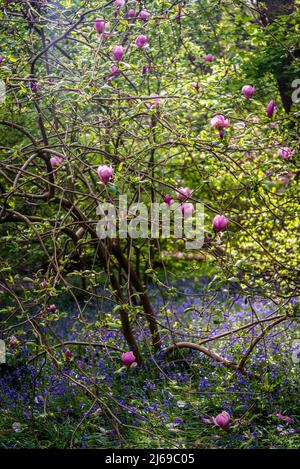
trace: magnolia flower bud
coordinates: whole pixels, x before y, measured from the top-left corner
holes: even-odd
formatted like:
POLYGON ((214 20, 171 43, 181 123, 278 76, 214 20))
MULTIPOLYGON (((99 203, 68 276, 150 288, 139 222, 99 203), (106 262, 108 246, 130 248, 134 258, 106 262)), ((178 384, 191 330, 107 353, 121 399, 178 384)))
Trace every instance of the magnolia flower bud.
POLYGON ((181 202, 185 202, 188 198, 192 196, 193 190, 192 190, 187 187, 183 188, 184 187, 179 187, 176 191, 176 195, 177 199, 181 202))
POLYGON ((49 306, 49 310, 51 313, 55 313, 57 310, 57 308, 55 304, 53 304, 49 306))
POLYGON ((143 35, 139 35, 136 39, 135 41, 135 45, 139 48, 144 48, 149 46, 147 36, 143 35))
POLYGON ((125 0, 115 0, 114 5, 115 3, 116 8, 120 8, 124 6, 125 4, 125 0))
POLYGON ((214 231, 217 232, 221 231, 226 229, 229 222, 229 220, 223 215, 216 215, 213 220, 212 226, 214 231))
POLYGON ((17 338, 16 336, 11 336, 9 340, 9 347, 12 349, 16 348, 19 344, 20 342, 17 338))
POLYGON ((194 210, 195 210, 193 205, 194 204, 185 202, 181 206, 181 211, 184 218, 187 218, 193 215, 194 210))
POLYGON ((56 156, 54 156, 50 158, 50 163, 52 167, 52 168, 56 168, 61 164, 63 163, 63 158, 56 156))
POLYGON ((69 349, 65 349, 64 352, 63 351, 66 360, 69 361, 72 359, 73 355, 73 354, 69 349))
POLYGON ((46 319, 47 317, 47 312, 43 310, 40 310, 38 314, 38 316, 42 319, 46 319))
POLYGON ((273 115, 275 110, 275 104, 274 100, 272 100, 268 103, 267 108, 267 115, 270 119, 273 115))
POLYGON ((122 353, 121 357, 123 365, 128 368, 135 362, 136 362, 136 358, 133 352, 129 351, 131 352, 128 352, 122 353))
POLYGON ((132 19, 136 17, 136 15, 135 10, 131 8, 131 10, 130 8, 127 12, 127 16, 132 19))
POLYGON ((169 206, 171 206, 174 201, 173 200, 169 194, 166 194, 164 198, 165 203, 169 206))
POLYGON ((285 174, 284 174, 280 176, 279 175, 280 183, 283 185, 288 185, 291 180, 293 176, 293 173, 289 172, 285 174))
POLYGON ((255 87, 254 87, 250 85, 245 85, 244 87, 243 85, 242 92, 247 99, 250 99, 253 95, 255 91, 255 87))
POLYGON ((124 50, 122 46, 120 45, 115 45, 113 49, 113 58, 116 62, 120 62, 122 59, 124 55, 124 50))
POLYGON ((176 13, 175 17, 175 21, 178 23, 182 22, 181 21, 181 15, 179 11, 178 13, 176 13))
POLYGON ((284 415, 280 413, 276 413, 275 416, 280 419, 284 421, 289 424, 293 424, 294 423, 294 419, 288 416, 284 416, 284 415))
POLYGON ((146 102, 146 106, 150 109, 152 109, 154 107, 158 108, 160 104, 160 100, 159 96, 155 93, 151 93, 149 97, 151 98, 147 104, 146 102))
POLYGON ((278 154, 281 158, 285 160, 285 159, 289 159, 293 157, 295 152, 291 148, 287 147, 283 147, 278 150, 278 154))
POLYGON ((149 12, 145 10, 141 10, 139 14, 139 17, 144 21, 148 21, 150 18, 150 14, 149 12))
POLYGON ((34 94, 35 93, 38 91, 38 84, 35 82, 31 82, 31 86, 30 84, 31 90, 34 94))
POLYGON ((211 124, 216 130, 223 129, 229 126, 230 125, 230 121, 227 119, 225 119, 223 115, 219 114, 217 115, 211 119, 211 124))
POLYGON ((230 425, 231 419, 230 415, 225 411, 223 411, 215 417, 214 416, 213 421, 215 424, 216 425, 224 430, 228 429, 230 425))
POLYGON ((116 77, 120 75, 121 73, 121 72, 116 65, 112 65, 110 71, 110 76, 112 77, 116 77))
POLYGON ((94 23, 94 26, 98 34, 103 34, 106 28, 106 21, 100 19, 96 19, 94 23))
POLYGON ((100 165, 98 168, 97 173, 102 182, 105 183, 109 182, 112 177, 113 173, 113 169, 111 165, 100 165))
POLYGON ((208 54, 203 57, 206 62, 214 62, 215 58, 212 54, 208 53, 210 54, 208 54))
POLYGON ((151 72, 152 70, 151 66, 147 65, 144 65, 142 68, 142 75, 144 75, 151 72))

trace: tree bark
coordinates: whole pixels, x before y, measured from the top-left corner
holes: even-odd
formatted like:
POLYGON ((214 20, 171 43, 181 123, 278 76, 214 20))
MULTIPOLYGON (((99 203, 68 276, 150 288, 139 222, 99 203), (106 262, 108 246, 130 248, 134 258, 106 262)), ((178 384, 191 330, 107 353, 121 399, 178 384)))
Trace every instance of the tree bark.
MULTIPOLYGON (((294 12, 295 8, 294 0, 263 0, 264 5, 265 7, 264 12, 261 12, 262 23, 266 26, 275 22, 276 18, 282 15, 290 15, 294 12)), ((285 59, 283 58, 279 72, 274 73, 277 83, 282 103, 283 106, 287 114, 290 113, 291 107, 293 103, 291 97, 293 90, 290 81, 286 79, 285 73, 287 68, 289 67, 292 61, 292 56, 288 55, 285 59)))

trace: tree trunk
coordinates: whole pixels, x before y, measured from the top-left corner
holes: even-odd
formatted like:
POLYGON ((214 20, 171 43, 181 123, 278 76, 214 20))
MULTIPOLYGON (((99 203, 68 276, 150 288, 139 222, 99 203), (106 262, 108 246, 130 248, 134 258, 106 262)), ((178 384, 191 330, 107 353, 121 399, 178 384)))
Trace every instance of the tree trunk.
MULTIPOLYGON (((293 13, 295 8, 294 0, 263 0, 265 8, 261 15, 262 23, 266 26, 273 23, 278 16, 285 15, 289 15, 293 13)), ((292 100, 291 96, 293 91, 290 81, 286 79, 285 73, 287 68, 289 67, 293 59, 291 55, 289 55, 282 60, 280 71, 275 74, 274 75, 276 79, 282 103, 283 106, 287 114, 290 112, 292 104, 292 100)))
POLYGON ((294 2, 294 0, 264 0, 264 1, 266 8, 266 16, 270 23, 272 23, 276 18, 277 17, 281 15, 288 15, 293 13, 295 7, 294 2))

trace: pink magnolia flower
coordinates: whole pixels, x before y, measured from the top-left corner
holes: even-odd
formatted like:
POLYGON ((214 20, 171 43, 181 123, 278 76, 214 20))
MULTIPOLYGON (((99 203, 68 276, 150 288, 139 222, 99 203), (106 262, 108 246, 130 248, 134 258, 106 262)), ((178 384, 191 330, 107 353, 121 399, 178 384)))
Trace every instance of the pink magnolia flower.
POLYGON ((283 420, 289 424, 293 424, 294 422, 293 418, 286 416, 285 416, 280 413, 276 413, 276 415, 275 413, 276 417, 282 420, 283 420))
POLYGON ((230 125, 230 121, 227 119, 225 119, 223 115, 219 114, 216 115, 216 116, 211 119, 211 124, 214 128, 218 130, 222 130, 230 125))
POLYGON ((152 67, 148 65, 144 65, 142 68, 142 75, 146 75, 146 74, 151 72, 152 71, 152 67))
POLYGON ((50 163, 52 168, 56 168, 63 163, 64 159, 58 156, 54 156, 50 158, 50 163))
POLYGON ((267 115, 270 119, 273 115, 275 110, 275 104, 274 100, 272 100, 268 103, 267 108, 267 115))
POLYGON ((36 82, 32 82, 30 86, 31 87, 31 91, 34 93, 36 93, 38 90, 38 84, 36 82))
POLYGON ((149 46, 148 41, 148 39, 146 35, 140 35, 136 38, 135 43, 135 45, 139 48, 144 48, 149 46))
POLYGON ((166 194, 164 198, 165 203, 169 206, 171 206, 174 201, 173 200, 170 195, 171 194, 166 194))
POLYGON ((49 306, 49 310, 51 313, 55 313, 57 310, 57 308, 55 304, 53 304, 49 306))
POLYGON ((221 429, 225 430, 229 428, 231 420, 231 418, 228 412, 224 411, 223 411, 215 417, 213 419, 214 424, 221 428, 221 429))
POLYGON ((44 310, 40 310, 38 314, 39 317, 43 319, 46 319, 47 318, 47 314, 44 310))
POLYGON ((69 349, 65 349, 64 352, 63 351, 66 360, 69 361, 72 359, 73 355, 73 354, 69 349))
POLYGON ((125 0, 115 0, 114 5, 115 3, 116 8, 120 8, 124 6, 125 4, 125 0))
POLYGON ((182 22, 181 21, 181 13, 179 12, 177 13, 176 13, 175 17, 175 21, 178 23, 182 22))
POLYGON ((181 211, 184 218, 188 218, 188 217, 192 216, 195 209, 192 203, 191 203, 186 202, 181 205, 181 211))
POLYGON ((176 195, 177 199, 181 202, 185 202, 188 198, 192 196, 193 190, 192 190, 187 187, 183 188, 184 187, 179 187, 176 191, 176 195))
POLYGON ((229 220, 223 215, 216 215, 213 220, 212 226, 214 231, 217 232, 221 231, 226 229, 229 222, 229 220))
POLYGON ((136 358, 133 352, 131 351, 123 353, 122 353, 121 357, 123 365, 128 368, 135 362, 136 362, 136 358))
POLYGON ((117 45, 113 47, 113 58, 116 62, 120 62, 122 59, 124 55, 124 50, 122 46, 121 45, 117 45))
POLYGON ((127 16, 132 19, 133 18, 135 18, 136 14, 134 9, 132 8, 127 11, 127 16))
POLYGON ((291 172, 289 172, 280 176, 279 177, 280 181, 282 185, 288 185, 291 180, 293 176, 293 173, 291 172))
POLYGON ((145 10, 141 10, 139 14, 139 17, 144 21, 148 21, 150 18, 150 14, 149 12, 145 10))
POLYGON ((204 60, 207 62, 214 62, 215 58, 212 54, 208 53, 210 54, 207 54, 204 56, 204 60))
POLYGON ((250 85, 245 85, 244 87, 243 85, 242 92, 247 99, 250 99, 253 95, 255 92, 255 87, 250 85))
POLYGON ((151 98, 146 104, 146 106, 150 109, 152 109, 154 107, 158 108, 160 104, 160 100, 159 96, 155 93, 151 93, 149 97, 151 98))
POLYGON ((294 150, 288 147, 283 147, 278 150, 278 154, 281 158, 285 160, 286 159, 292 158, 294 154, 294 150))
POLYGON ((111 165, 99 165, 97 172, 98 175, 102 182, 105 183, 109 182, 112 177, 113 173, 113 169, 111 165))
POLYGON ((16 348, 19 344, 20 342, 17 338, 16 336, 11 336, 9 340, 9 347, 12 349, 16 348))
POLYGON ((98 34, 101 34, 105 32, 106 26, 106 21, 100 19, 96 19, 94 23, 94 26, 98 34))
POLYGON ((110 69, 110 76, 112 77, 116 77, 120 75, 121 73, 121 72, 116 65, 112 65, 110 69))
POLYGON ((1 65, 3 61, 3 57, 1 54, 0 56, 0 65, 1 65))

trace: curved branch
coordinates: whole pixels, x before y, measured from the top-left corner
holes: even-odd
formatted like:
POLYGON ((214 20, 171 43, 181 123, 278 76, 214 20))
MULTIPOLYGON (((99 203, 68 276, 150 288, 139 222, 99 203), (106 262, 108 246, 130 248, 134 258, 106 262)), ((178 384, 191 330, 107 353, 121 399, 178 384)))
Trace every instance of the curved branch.
MULTIPOLYGON (((119 352, 122 353, 124 352, 124 349, 119 349, 121 348, 112 345, 96 343, 94 342, 74 341, 65 341, 52 347, 52 349, 57 349, 68 345, 87 346, 98 348, 106 348, 114 350, 119 352)), ((28 363, 30 363, 42 356, 46 354, 47 354, 47 350, 43 350, 28 360, 28 363)))
POLYGON ((259 375, 240 368, 238 363, 231 361, 217 353, 205 347, 189 342, 179 342, 170 346, 164 351, 166 355, 172 352, 177 349, 187 348, 190 349, 195 350, 202 353, 211 358, 217 362, 228 368, 238 371, 242 374, 246 376, 252 377, 259 378, 259 375))

